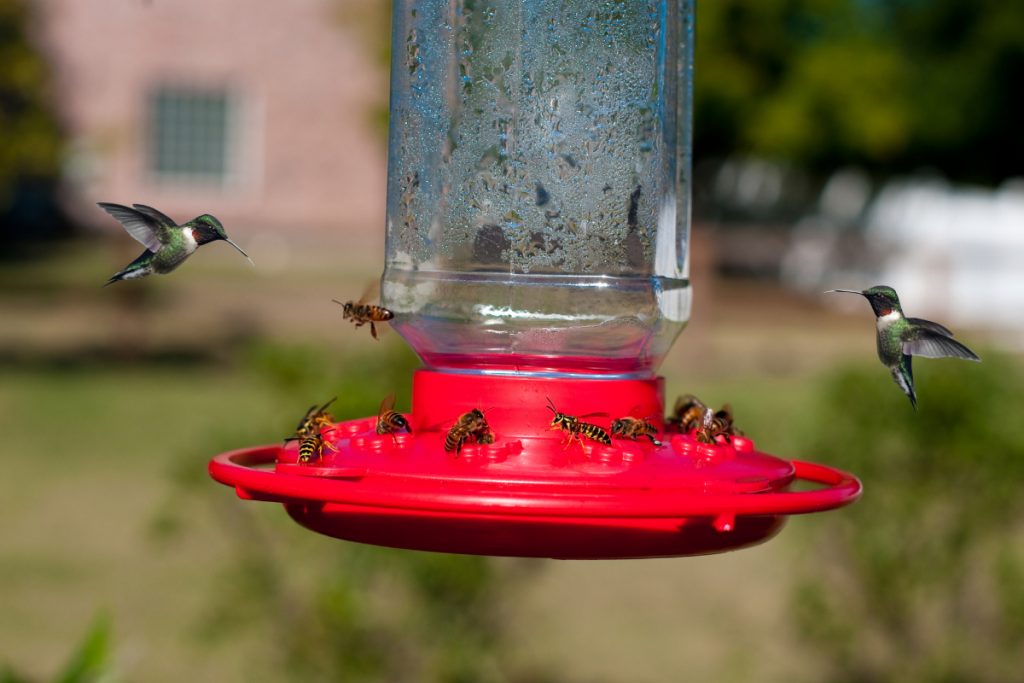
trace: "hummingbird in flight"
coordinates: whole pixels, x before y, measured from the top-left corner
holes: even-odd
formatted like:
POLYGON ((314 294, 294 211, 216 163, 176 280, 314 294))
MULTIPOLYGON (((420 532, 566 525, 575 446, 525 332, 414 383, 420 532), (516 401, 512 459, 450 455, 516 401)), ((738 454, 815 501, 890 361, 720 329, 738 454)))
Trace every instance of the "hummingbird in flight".
POLYGON ((117 281, 140 278, 156 273, 162 274, 169 273, 180 265, 200 246, 213 241, 223 240, 230 244, 252 263, 252 259, 235 243, 228 237, 220 221, 210 214, 203 214, 181 225, 156 209, 142 204, 135 204, 131 207, 113 203, 99 202, 99 206, 120 222, 127 232, 145 247, 146 251, 107 281, 104 287, 117 281))
POLYGON ((890 371, 894 380, 907 396, 915 410, 917 406, 912 370, 912 357, 937 358, 949 357, 981 362, 980 358, 966 346, 953 339, 953 333, 943 325, 920 318, 906 317, 902 310, 896 291, 889 286, 875 286, 862 291, 841 289, 830 290, 826 293, 838 292, 858 294, 866 298, 872 307, 876 318, 877 350, 880 360, 890 371))

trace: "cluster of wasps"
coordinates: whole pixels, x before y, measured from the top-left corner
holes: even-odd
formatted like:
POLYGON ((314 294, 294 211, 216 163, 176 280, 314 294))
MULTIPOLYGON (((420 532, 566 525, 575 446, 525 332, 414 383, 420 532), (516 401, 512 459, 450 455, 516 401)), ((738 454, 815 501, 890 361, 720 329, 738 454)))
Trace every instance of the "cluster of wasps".
POLYGON ((710 408, 692 394, 688 394, 679 397, 674 405, 673 414, 665 421, 669 424, 673 425, 681 432, 686 433, 696 429, 695 434, 698 441, 707 444, 714 444, 720 435, 726 442, 731 442, 733 436, 742 436, 742 432, 734 426, 732 410, 730 404, 725 404, 717 411, 710 408))
MULTIPOLYGON (((566 447, 576 440, 582 446, 585 439, 611 446, 613 436, 636 441, 647 438, 656 447, 662 443, 657 439, 657 429, 649 419, 628 416, 612 420, 610 430, 584 420, 589 417, 607 416, 607 413, 589 413, 578 417, 559 412, 549 397, 547 408, 552 414, 551 429, 563 430, 568 436, 566 447)), ((681 432, 695 431, 695 436, 700 443, 715 444, 719 436, 729 443, 734 436, 743 434, 734 425, 732 410, 728 403, 716 411, 707 406, 695 396, 689 394, 680 397, 676 402, 671 416, 665 422, 681 432)))
MULTIPOLYGON (((321 459, 325 448, 335 453, 338 449, 323 437, 322 429, 332 425, 335 421, 327 409, 338 397, 334 397, 319 407, 314 404, 307 411, 296 427, 293 435, 286 438, 285 442, 299 440, 298 463, 306 464, 321 459)), ((407 419, 400 413, 394 410, 395 396, 391 394, 381 402, 374 430, 378 435, 389 434, 404 430, 411 433, 412 429, 407 419)))
POLYGON ((606 445, 611 445, 613 436, 632 440, 649 439, 656 447, 662 444, 656 437, 657 431, 654 425, 647 418, 625 417, 612 420, 610 432, 597 424, 585 421, 586 417, 607 416, 607 413, 589 413, 578 417, 559 412, 549 397, 547 407, 553 416, 549 428, 563 431, 568 435, 566 447, 575 441, 582 446, 585 438, 606 445))
POLYGON ((322 428, 331 425, 334 421, 333 417, 327 412, 327 408, 338 398, 334 397, 319 407, 315 405, 311 406, 297 426, 293 435, 284 440, 287 441, 299 440, 299 454, 298 459, 300 463, 307 463, 321 458, 325 447, 333 451, 338 450, 323 438, 322 428))
MULTIPOLYGON (((549 429, 563 431, 567 436, 565 448, 577 441, 582 448, 586 440, 610 446, 614 437, 636 441, 646 439, 656 446, 661 446, 655 425, 648 419, 629 416, 612 419, 609 431, 585 418, 608 415, 600 412, 576 416, 560 412, 548 397, 546 407, 553 414, 549 429)), ((693 431, 697 440, 706 444, 715 444, 719 436, 729 442, 733 436, 743 434, 734 426, 732 412, 728 403, 717 411, 708 407, 696 397, 688 394, 680 397, 666 423, 682 433, 693 431)), ((286 441, 299 440, 299 462, 305 464, 318 460, 323 456, 324 448, 334 451, 338 450, 322 436, 322 429, 333 424, 335 420, 326 409, 336 400, 336 396, 320 406, 312 405, 297 425, 293 436, 288 437, 286 441)), ((460 455, 464 445, 468 443, 487 445, 494 443, 495 435, 482 410, 473 408, 456 419, 445 435, 444 451, 460 455)), ((376 435, 393 434, 402 431, 412 434, 412 428, 405 416, 394 410, 395 394, 390 394, 381 402, 375 425, 376 435)))

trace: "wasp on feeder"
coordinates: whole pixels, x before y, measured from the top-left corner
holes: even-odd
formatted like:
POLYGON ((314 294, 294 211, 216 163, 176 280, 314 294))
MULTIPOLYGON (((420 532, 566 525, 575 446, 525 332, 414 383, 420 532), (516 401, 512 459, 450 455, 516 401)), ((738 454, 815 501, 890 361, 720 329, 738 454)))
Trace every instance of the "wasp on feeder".
POLYGON ((654 425, 647 418, 638 418, 627 416, 612 421, 610 430, 611 436, 637 441, 643 438, 649 439, 653 445, 660 447, 661 443, 656 437, 657 431, 654 425))
POLYGON ((394 432, 402 430, 412 434, 411 427, 407 419, 401 414, 394 410, 395 400, 395 394, 390 394, 381 402, 376 423, 375 430, 376 434, 380 435, 387 434, 394 436, 394 432))
POLYGON ((305 415, 296 426, 294 435, 284 440, 286 441, 302 439, 315 433, 319 433, 322 428, 333 424, 334 420, 332 416, 326 410, 338 397, 333 397, 318 408, 315 404, 308 409, 305 415))
POLYGON ((675 427, 681 432, 687 432, 700 425, 707 407, 702 401, 692 394, 687 394, 677 398, 674 406, 672 415, 666 419, 666 423, 675 427))
POLYGON ((722 436, 726 442, 731 442, 731 438, 739 432, 733 426, 731 409, 727 404, 717 412, 707 407, 704 413, 700 424, 697 428, 695 435, 698 441, 707 444, 716 444, 718 436, 722 436))
POLYGON ((456 455, 461 454, 461 449, 465 442, 472 441, 481 444, 489 444, 494 442, 494 436, 483 412, 477 408, 473 408, 472 410, 460 416, 446 434, 444 448, 446 452, 456 451, 456 455))
POLYGON ((376 324, 388 322, 394 318, 394 312, 380 305, 366 303, 374 286, 373 282, 366 289, 358 301, 351 301, 343 302, 333 298, 332 301, 342 307, 343 319, 351 320, 356 328, 369 324, 371 335, 375 340, 379 340, 376 324))
MULTIPOLYGON (((566 443, 566 449, 574 441, 578 441, 582 448, 584 437, 605 445, 611 445, 611 439, 607 431, 598 425, 582 421, 580 417, 574 416, 559 412, 555 407, 549 397, 547 408, 554 414, 550 426, 551 430, 560 430, 569 434, 566 443)), ((596 412, 580 416, 583 418, 606 415, 606 413, 596 412)))
POLYGON ((333 452, 337 452, 337 448, 324 439, 322 435, 318 430, 300 439, 298 461, 305 464, 322 458, 325 447, 333 452))
POLYGON ((730 404, 724 404, 717 412, 710 408, 694 395, 688 394, 678 398, 675 404, 672 415, 665 421, 684 433, 696 430, 696 438, 703 443, 716 443, 716 436, 721 436, 727 441, 731 441, 732 436, 742 435, 741 431, 735 427, 733 415, 730 404))

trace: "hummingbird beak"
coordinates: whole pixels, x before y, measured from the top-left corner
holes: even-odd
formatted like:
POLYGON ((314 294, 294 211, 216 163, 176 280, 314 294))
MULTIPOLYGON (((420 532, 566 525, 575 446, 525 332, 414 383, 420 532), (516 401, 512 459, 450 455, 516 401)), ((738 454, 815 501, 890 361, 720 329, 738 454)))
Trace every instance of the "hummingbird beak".
POLYGON ((223 240, 232 246, 248 259, 251 265, 255 265, 251 258, 246 252, 229 238, 225 237, 224 236, 223 240))
POLYGON ((851 293, 860 295, 864 296, 862 291, 843 289, 835 289, 829 290, 823 293, 851 293))

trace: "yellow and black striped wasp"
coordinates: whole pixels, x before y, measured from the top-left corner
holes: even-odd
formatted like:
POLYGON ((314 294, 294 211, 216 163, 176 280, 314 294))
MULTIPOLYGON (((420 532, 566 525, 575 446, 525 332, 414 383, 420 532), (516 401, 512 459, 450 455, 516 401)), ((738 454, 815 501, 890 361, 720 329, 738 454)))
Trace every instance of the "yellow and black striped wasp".
POLYGON ((489 444, 494 442, 494 436, 483 412, 475 407, 472 410, 460 416, 446 434, 444 448, 446 452, 455 451, 457 455, 461 453, 461 448, 468 439, 481 444, 489 444))
POLYGON ((692 394, 686 394, 677 399, 673 409, 673 414, 665 420, 667 424, 676 426, 679 431, 684 433, 700 426, 707 408, 703 402, 692 394))
POLYGON ((701 443, 714 444, 717 436, 722 436, 726 442, 731 442, 733 436, 743 434, 740 430, 736 429, 733 423, 733 416, 730 404, 726 404, 717 411, 707 408, 702 417, 701 423, 696 432, 696 437, 701 443))
MULTIPOLYGON (((550 424, 550 429, 557 429, 567 433, 566 449, 574 440, 579 442, 582 448, 584 437, 605 445, 611 445, 611 439, 607 431, 600 426, 583 421, 578 417, 562 413, 557 410, 549 397, 547 407, 553 414, 553 418, 550 424)), ((582 418, 607 415, 597 412, 581 416, 582 418)))
POLYGON ((334 397, 319 407, 318 408, 315 404, 308 409, 305 415, 296 427, 293 437, 285 440, 290 440, 301 439, 316 432, 318 433, 322 428, 333 424, 333 418, 326 410, 338 397, 334 397))
POLYGON ((342 307, 343 318, 352 321, 357 328, 369 323, 372 337, 379 340, 376 323, 383 323, 394 319, 394 312, 380 305, 365 303, 370 296, 371 291, 375 288, 373 282, 364 292, 358 301, 352 301, 342 302, 335 299, 331 300, 342 307))
POLYGON ((298 452, 298 462, 303 463, 308 463, 312 461, 321 459, 323 455, 323 451, 325 447, 333 452, 337 452, 337 448, 324 439, 321 433, 317 430, 301 439, 298 452))
POLYGON ((395 396, 392 392, 380 404, 375 430, 378 435, 389 434, 393 434, 397 431, 404 430, 409 433, 413 433, 411 427, 407 419, 400 413, 394 410, 395 396))

